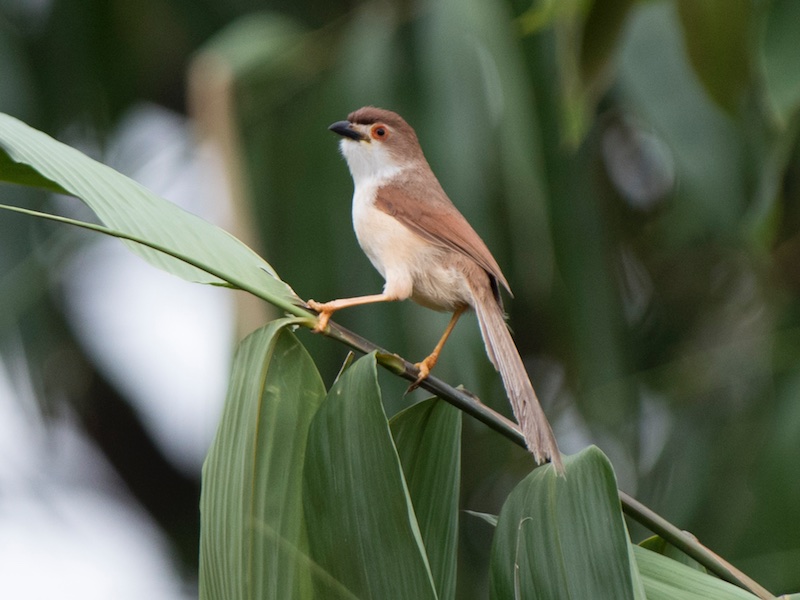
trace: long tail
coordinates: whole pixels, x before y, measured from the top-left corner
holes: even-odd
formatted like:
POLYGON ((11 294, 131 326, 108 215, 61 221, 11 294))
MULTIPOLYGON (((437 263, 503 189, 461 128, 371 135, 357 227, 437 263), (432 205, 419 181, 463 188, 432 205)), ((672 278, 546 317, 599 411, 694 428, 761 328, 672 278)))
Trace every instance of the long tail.
POLYGON ((540 404, 506 323, 502 309, 488 290, 473 290, 475 302, 474 308, 477 314, 484 343, 489 358, 500 374, 514 414, 520 426, 528 448, 538 464, 550 460, 557 472, 563 474, 564 470, 556 440, 545 414, 540 404))

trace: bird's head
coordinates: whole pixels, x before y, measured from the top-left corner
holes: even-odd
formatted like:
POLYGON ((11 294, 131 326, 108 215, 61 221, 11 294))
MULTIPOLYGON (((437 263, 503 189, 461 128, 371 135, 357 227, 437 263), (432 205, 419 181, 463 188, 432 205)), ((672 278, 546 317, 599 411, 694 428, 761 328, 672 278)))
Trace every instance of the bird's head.
POLYGON ((367 106, 351 113, 345 121, 339 121, 330 125, 329 129, 341 136, 340 147, 356 183, 361 179, 390 176, 425 159, 413 128, 401 117, 393 111, 367 106))

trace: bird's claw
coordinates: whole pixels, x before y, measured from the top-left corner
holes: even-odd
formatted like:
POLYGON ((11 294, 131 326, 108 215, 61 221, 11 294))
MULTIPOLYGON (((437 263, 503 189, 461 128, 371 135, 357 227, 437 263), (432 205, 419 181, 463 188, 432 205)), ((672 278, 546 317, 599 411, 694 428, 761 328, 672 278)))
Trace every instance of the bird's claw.
POLYGON ((308 300, 305 304, 310 308, 318 313, 318 317, 316 325, 313 327, 312 332, 317 333, 323 333, 327 328, 332 312, 326 305, 326 303, 320 303, 313 300, 308 300))
POLYGON ((432 367, 428 365, 427 358, 421 362, 415 364, 419 372, 417 379, 410 385, 406 391, 406 395, 419 387, 424 380, 428 378, 431 368, 432 367))

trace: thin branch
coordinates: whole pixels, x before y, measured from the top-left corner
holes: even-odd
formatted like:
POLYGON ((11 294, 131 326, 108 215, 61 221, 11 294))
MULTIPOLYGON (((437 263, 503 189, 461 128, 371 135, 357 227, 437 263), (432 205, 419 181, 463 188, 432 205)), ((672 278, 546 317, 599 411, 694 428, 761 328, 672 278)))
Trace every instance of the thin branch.
MULTIPOLYGON (((776 597, 745 574, 702 544, 690 534, 680 529, 620 489, 619 496, 624 513, 694 559, 708 570, 724 580, 746 590, 764 600, 774 599, 776 597)), ((517 424, 483 404, 476 396, 462 389, 458 389, 433 376, 428 376, 420 386, 475 418, 525 449, 525 440, 517 424)), ((325 335, 363 353, 377 351, 378 362, 386 369, 412 382, 416 380, 418 371, 415 365, 397 355, 384 350, 370 341, 331 321, 325 335)), ((312 328, 317 319, 310 319, 308 325, 312 328)))
POLYGON ((774 599, 774 595, 734 566, 699 542, 693 535, 680 529, 626 493, 619 491, 620 498, 624 512, 630 517, 649 529, 683 552, 691 557, 722 579, 742 588, 765 600, 774 599))

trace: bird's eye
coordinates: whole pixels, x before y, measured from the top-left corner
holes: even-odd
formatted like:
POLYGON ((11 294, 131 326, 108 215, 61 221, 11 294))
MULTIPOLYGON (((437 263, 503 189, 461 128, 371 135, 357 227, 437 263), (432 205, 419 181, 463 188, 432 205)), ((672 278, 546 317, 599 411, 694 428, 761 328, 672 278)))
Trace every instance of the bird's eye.
POLYGON ((378 125, 373 126, 371 130, 371 134, 373 139, 380 140, 385 140, 388 136, 388 130, 385 125, 380 124, 376 124, 378 125))

